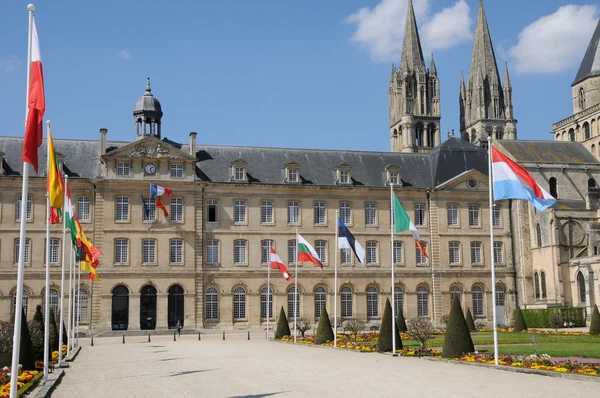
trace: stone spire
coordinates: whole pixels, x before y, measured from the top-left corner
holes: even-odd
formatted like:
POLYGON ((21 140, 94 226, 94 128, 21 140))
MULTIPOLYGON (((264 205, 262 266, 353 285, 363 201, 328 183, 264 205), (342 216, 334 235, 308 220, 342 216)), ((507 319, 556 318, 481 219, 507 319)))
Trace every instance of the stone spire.
POLYGON ((508 66, 507 62, 505 62, 505 68, 503 84, 505 89, 509 88, 512 89, 512 85, 511 85, 509 73, 508 66))
POLYGON ((402 51, 401 65, 400 66, 401 70, 409 72, 421 71, 425 71, 425 64, 420 40, 417 28, 416 19, 412 2, 412 0, 408 0, 408 10, 406 20, 404 37, 402 51))
POLYGON ((472 82, 473 74, 481 71, 485 80, 486 78, 490 85, 495 84, 499 84, 500 80, 491 38, 485 13, 482 0, 480 0, 479 6, 478 17, 476 28, 471 64, 469 75, 469 82, 472 82))
POLYGON ((434 59, 433 53, 432 52, 431 57, 429 71, 430 74, 433 75, 437 75, 437 71, 434 59))
POLYGON ((572 86, 574 86, 590 77, 596 76, 600 75, 600 20, 599 20, 594 33, 585 54, 572 86))

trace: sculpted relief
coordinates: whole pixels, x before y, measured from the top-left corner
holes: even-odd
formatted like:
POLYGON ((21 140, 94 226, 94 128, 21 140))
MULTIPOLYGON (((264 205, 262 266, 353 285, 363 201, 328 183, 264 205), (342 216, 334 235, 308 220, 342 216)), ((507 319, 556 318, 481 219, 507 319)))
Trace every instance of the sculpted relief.
POLYGON ((136 146, 134 150, 130 153, 129 157, 142 158, 157 158, 178 159, 181 157, 176 154, 169 154, 170 151, 165 145, 148 143, 146 144, 140 144, 136 146))

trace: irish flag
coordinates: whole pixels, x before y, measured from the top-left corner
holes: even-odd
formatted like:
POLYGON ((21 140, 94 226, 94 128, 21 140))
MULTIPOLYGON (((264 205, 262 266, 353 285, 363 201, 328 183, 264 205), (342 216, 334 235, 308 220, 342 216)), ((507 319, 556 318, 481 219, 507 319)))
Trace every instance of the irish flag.
POLYGON ((299 234, 297 234, 297 244, 298 242, 297 252, 298 262, 311 262, 323 269, 320 257, 312 246, 299 234))
POLYGON ((282 275, 287 281, 291 281, 291 277, 286 267, 278 255, 275 251, 273 247, 270 247, 270 263, 271 269, 278 269, 281 271, 282 275))
POLYGON ((414 224, 403 207, 401 203, 395 194, 393 195, 394 201, 393 207, 394 209, 394 233, 397 233, 405 231, 410 231, 414 238, 418 247, 425 257, 429 257, 425 250, 422 244, 420 239, 420 235, 414 224))
POLYGON ((66 202, 65 211, 65 227, 69 229, 71 236, 74 249, 77 247, 77 232, 76 225, 74 219, 74 211, 72 205, 70 192, 68 182, 65 185, 66 202))

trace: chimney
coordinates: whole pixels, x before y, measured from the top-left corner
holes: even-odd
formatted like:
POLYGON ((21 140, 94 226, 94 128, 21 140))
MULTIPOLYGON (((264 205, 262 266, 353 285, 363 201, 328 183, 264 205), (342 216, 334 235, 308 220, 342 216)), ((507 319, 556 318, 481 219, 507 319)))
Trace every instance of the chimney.
POLYGON ((192 132, 189 134, 190 138, 190 145, 189 152, 190 150, 190 155, 194 157, 196 156, 196 138, 197 134, 196 132, 192 132))
POLYGON ((107 129, 105 128, 100 128, 101 139, 100 142, 101 145, 100 150, 100 154, 101 156, 105 154, 106 154, 106 146, 107 148, 106 141, 107 129))
POLYGON ((5 173, 3 166, 3 160, 5 153, 1 151, 0 152, 0 175, 4 175, 5 173))

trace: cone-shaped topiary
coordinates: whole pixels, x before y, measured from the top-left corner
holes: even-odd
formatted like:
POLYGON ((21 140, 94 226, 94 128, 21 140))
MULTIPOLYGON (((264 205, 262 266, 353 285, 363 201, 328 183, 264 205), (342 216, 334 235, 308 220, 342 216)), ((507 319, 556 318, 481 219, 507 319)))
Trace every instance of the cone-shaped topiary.
POLYGON ((594 307, 590 324, 590 328, 589 331, 590 335, 599 335, 600 333, 600 313, 596 304, 594 307))
POLYGON ((33 346, 33 353, 35 360, 44 360, 44 337, 45 333, 44 324, 44 317, 42 313, 41 305, 37 305, 35 313, 33 319, 29 324, 30 338, 32 342, 33 346))
POLYGON ((515 314, 515 318, 514 329, 515 332, 520 332, 528 329, 520 307, 517 307, 514 314, 515 314))
POLYGON ((447 326, 442 354, 442 357, 447 358, 457 358, 466 353, 473 352, 475 351, 471 336, 462 310, 458 299, 452 300, 452 305, 447 326))
POLYGON ((34 355, 33 346, 27 323, 25 314, 23 309, 21 323, 20 357, 19 362, 22 366, 24 370, 35 370, 35 360, 34 355))
MULTIPOLYGON (((392 326, 393 318, 391 305, 389 299, 386 299, 386 303, 380 328, 380 334, 377 345, 377 350, 381 352, 392 352, 392 326)), ((396 345, 395 349, 398 350, 402 349, 403 347, 398 328, 395 328, 395 335, 396 345)))
POLYGON ((42 323, 40 324, 44 324, 44 317, 42 311, 42 306, 37 304, 35 313, 32 321, 36 321, 42 323))
POLYGON ((466 320, 469 331, 474 332, 478 331, 477 330, 470 310, 468 307, 466 318, 466 320))
POLYGON ((397 319, 397 325, 399 332, 406 332, 408 331, 407 327, 403 313, 403 312, 400 308, 399 313, 397 319))
MULTIPOLYGON (((62 337, 62 343, 63 345, 67 345, 68 340, 67 329, 65 326, 64 319, 62 322, 62 330, 63 328, 62 337)), ((61 348, 62 350, 62 347, 61 348)))
POLYGON ((288 321, 284 311, 283 306, 282 305, 280 312, 277 327, 275 334, 275 339, 281 339, 282 337, 291 335, 291 333, 288 321))
POLYGON ((318 344, 322 344, 334 340, 334 335, 333 331, 326 308, 323 305, 321 312, 318 324, 315 343, 318 344))
POLYGON ((57 326, 54 314, 54 311, 50 310, 50 337, 49 341, 50 351, 50 356, 53 351, 58 351, 59 341, 59 330, 57 326))

